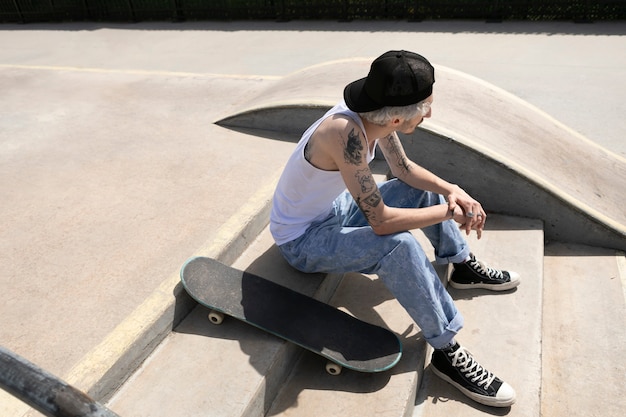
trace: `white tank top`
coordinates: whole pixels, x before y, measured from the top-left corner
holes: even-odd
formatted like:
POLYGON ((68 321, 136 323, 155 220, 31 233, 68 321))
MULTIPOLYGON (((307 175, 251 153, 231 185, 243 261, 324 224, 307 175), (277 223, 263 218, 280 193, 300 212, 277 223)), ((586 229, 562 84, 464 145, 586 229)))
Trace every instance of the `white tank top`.
MULTIPOLYGON (((308 227, 314 222, 323 220, 331 214, 334 200, 345 190, 346 186, 339 171, 327 171, 316 168, 305 159, 304 152, 306 144, 315 131, 324 120, 333 115, 341 114, 350 118, 356 122, 364 133, 365 129, 359 116, 348 108, 343 101, 330 110, 306 130, 287 163, 275 190, 270 218, 270 231, 277 245, 281 245, 297 238, 304 234, 308 227)), ((372 161, 375 155, 374 151, 370 152, 367 145, 368 152, 367 159, 368 163, 372 161)))

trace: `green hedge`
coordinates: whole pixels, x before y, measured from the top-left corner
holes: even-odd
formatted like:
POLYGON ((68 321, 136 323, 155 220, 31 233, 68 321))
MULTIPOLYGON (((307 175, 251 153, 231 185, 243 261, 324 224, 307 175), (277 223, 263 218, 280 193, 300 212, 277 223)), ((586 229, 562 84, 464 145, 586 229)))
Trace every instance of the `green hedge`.
POLYGON ((272 20, 315 19, 346 20, 398 19, 405 20, 470 19, 493 20, 566 20, 583 21, 606 20, 626 20, 626 0, 449 0, 272 0, 68 0, 0 0, 0 22, 79 21, 132 21, 155 20, 239 20, 249 19, 272 20))

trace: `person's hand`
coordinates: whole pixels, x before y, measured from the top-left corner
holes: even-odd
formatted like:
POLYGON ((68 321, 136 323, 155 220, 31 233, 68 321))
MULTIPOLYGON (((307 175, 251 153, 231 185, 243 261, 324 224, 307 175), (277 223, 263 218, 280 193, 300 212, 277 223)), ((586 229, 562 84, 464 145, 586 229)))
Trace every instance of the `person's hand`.
POLYGON ((460 224, 460 228, 465 231, 468 236, 472 230, 476 231, 478 239, 481 238, 487 216, 480 203, 474 199, 457 185, 454 190, 447 196, 449 210, 453 213, 453 219, 460 224))

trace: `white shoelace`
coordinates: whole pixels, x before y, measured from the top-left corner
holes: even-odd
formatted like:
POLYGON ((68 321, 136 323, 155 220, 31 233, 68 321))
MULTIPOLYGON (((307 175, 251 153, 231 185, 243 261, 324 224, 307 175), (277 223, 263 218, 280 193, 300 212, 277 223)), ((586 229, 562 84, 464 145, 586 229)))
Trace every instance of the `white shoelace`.
POLYGON ((468 261, 471 268, 476 270, 483 274, 488 276, 491 279, 504 279, 504 276, 501 270, 494 269, 486 265, 474 258, 468 261))
POLYGON ((495 378, 495 375, 485 369, 475 361, 469 352, 462 347, 459 347, 456 351, 448 354, 452 359, 452 365, 460 370, 464 374, 466 378, 471 379, 471 381, 479 386, 483 385, 484 390, 488 388, 495 378))

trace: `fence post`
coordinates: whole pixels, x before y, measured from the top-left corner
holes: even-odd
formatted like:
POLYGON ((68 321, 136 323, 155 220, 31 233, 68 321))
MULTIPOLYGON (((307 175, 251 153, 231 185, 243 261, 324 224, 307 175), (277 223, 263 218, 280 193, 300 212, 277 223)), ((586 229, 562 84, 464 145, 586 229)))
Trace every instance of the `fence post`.
POLYGON ((84 393, 69 385, 51 374, 12 352, 0 346, 0 387, 11 394, 48 417, 119 417, 119 416, 93 400, 84 393))

